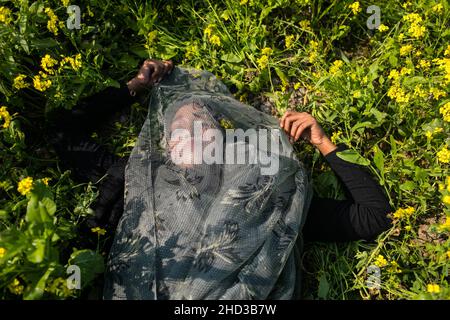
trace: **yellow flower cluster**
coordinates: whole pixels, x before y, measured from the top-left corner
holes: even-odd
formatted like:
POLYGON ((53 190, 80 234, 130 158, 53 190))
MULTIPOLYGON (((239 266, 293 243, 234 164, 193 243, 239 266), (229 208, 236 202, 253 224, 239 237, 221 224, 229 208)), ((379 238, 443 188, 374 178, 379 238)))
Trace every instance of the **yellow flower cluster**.
POLYGON ((399 264, 395 261, 391 261, 390 263, 390 267, 388 269, 389 272, 394 273, 402 273, 402 271, 399 267, 399 264))
POLYGON ((58 64, 57 60, 53 59, 49 54, 46 54, 41 60, 41 64, 40 64, 43 70, 49 74, 54 74, 55 72, 53 69, 54 66, 58 64))
POLYGON ((299 24, 301 27, 302 28, 308 30, 306 29, 310 29, 310 21, 308 20, 303 20, 299 22, 299 24))
POLYGON ((449 151, 445 145, 438 153, 437 151, 437 157, 439 162, 444 163, 449 163, 450 161, 450 149, 449 151))
POLYGON ((261 57, 257 59, 257 62, 258 66, 261 70, 266 68, 268 66, 269 58, 273 51, 271 48, 267 47, 266 47, 261 50, 261 57))
POLYGON ((443 5, 440 3, 437 4, 432 7, 432 11, 437 13, 441 13, 443 9, 443 5))
POLYGON ((430 88, 430 90, 429 90, 431 94, 432 94, 434 99, 437 100, 441 97, 445 97, 447 95, 446 92, 443 91, 437 88, 430 88))
POLYGON ((54 12, 51 8, 45 8, 44 12, 46 13, 49 19, 47 23, 47 27, 50 32, 52 32, 56 37, 58 34, 58 22, 59 24, 58 18, 54 12))
POLYGON ((96 228, 91 228, 91 232, 96 233, 99 235, 104 235, 106 234, 106 230, 102 228, 98 227, 94 227, 96 228))
POLYGON ((340 138, 342 134, 342 131, 339 130, 339 131, 333 133, 331 137, 331 141, 335 144, 337 143, 340 138))
POLYGON ((409 30, 408 28, 408 33, 413 37, 417 39, 423 37, 425 34, 426 30, 425 26, 422 25, 422 21, 423 21, 420 15, 416 13, 411 13, 404 16, 403 15, 403 20, 404 20, 410 23, 409 30))
POLYGON ((309 61, 310 63, 314 63, 317 60, 318 54, 319 43, 317 41, 311 40, 310 43, 310 51, 311 49, 309 56, 309 61))
POLYGON ((13 294, 16 295, 20 295, 23 293, 24 287, 16 277, 8 286, 9 291, 13 294))
POLYGON ((3 7, 0 7, 0 23, 3 23, 7 25, 12 21, 11 15, 11 11, 9 8, 5 7, 1 6, 3 7))
POLYGON ((444 53, 444 56, 450 56, 450 45, 448 45, 444 53))
POLYGON ((26 76, 27 75, 20 74, 16 76, 13 81, 13 87, 18 90, 26 88, 30 85, 29 84, 25 82, 26 76))
POLYGON ((379 267, 381 268, 386 266, 388 263, 386 259, 381 255, 378 255, 378 256, 375 260, 374 264, 379 267))
POLYGON ((436 284, 428 284, 427 287, 427 292, 432 293, 439 293, 440 291, 440 286, 436 284))
POLYGON ((425 98, 428 96, 427 92, 424 90, 423 89, 422 84, 419 84, 415 86, 413 95, 416 97, 425 98))
POLYGON ((5 248, 1 247, 0 248, 0 259, 2 259, 6 254, 7 250, 5 248))
POLYGON ((441 127, 435 127, 433 131, 429 130, 427 130, 425 134, 428 139, 431 139, 434 134, 437 134, 442 132, 445 130, 441 127))
POLYGON ((441 107, 440 107, 439 111, 443 116, 444 121, 449 122, 450 122, 450 102, 448 102, 441 107))
POLYGON ((389 27, 383 24, 381 24, 378 28, 378 29, 380 32, 384 32, 390 29, 389 28, 389 27))
POLYGON ((285 45, 287 49, 291 48, 292 47, 294 43, 295 37, 294 35, 286 35, 285 38, 285 45))
POLYGON ((400 48, 400 56, 405 56, 411 52, 413 48, 413 46, 409 44, 407 45, 405 45, 400 48))
POLYGON ((438 59, 436 60, 437 64, 439 67, 439 69, 443 70, 444 72, 445 83, 448 84, 450 83, 450 58, 445 58, 441 59, 438 59))
POLYGON ((440 225, 440 229, 443 230, 450 231, 450 218, 448 217, 447 216, 445 222, 440 225))
POLYGON ((1 107, 0 108, 0 119, 2 119, 4 121, 3 126, 3 128, 7 128, 10 126, 11 120, 11 116, 6 107, 7 106, 3 106, 1 107))
POLYGON ((32 190, 33 184, 33 180, 31 177, 27 177, 23 179, 18 183, 18 189, 17 187, 18 192, 22 194, 22 195, 26 195, 32 190))
POLYGON ((205 28, 204 33, 207 37, 210 42, 211 43, 217 46, 221 46, 221 42, 220 37, 214 34, 213 33, 215 25, 210 24, 205 28))
POLYGON ((51 179, 52 178, 46 177, 41 179, 43 183, 47 186, 48 186, 49 182, 51 179))
POLYGON ((355 2, 351 4, 350 3, 349 7, 352 11, 354 15, 356 15, 360 12, 361 12, 360 2, 359 4, 359 2, 355 2))
POLYGON ((406 93, 400 86, 398 83, 395 83, 394 85, 390 87, 387 93, 388 97, 389 97, 399 103, 406 103, 410 101, 410 94, 406 93))
POLYGON ((450 195, 445 195, 442 200, 444 204, 449 205, 450 205, 450 195))
POLYGON ((47 90, 51 85, 52 84, 51 80, 47 79, 48 75, 41 71, 39 71, 39 75, 35 75, 33 78, 33 84, 36 89, 42 92, 47 90))
POLYGON ((332 65, 329 69, 329 73, 332 75, 334 75, 340 71, 340 69, 343 65, 344 64, 342 60, 335 60, 332 65))
POLYGON ((415 211, 415 210, 413 207, 409 206, 405 208, 400 208, 393 213, 393 218, 396 219, 400 219, 411 216, 415 211))
POLYGON ((73 57, 65 57, 61 60, 59 70, 66 64, 70 64, 71 68, 76 71, 78 71, 81 67, 82 63, 81 58, 81 54, 77 54, 73 57))
POLYGON ((271 55, 273 51, 272 48, 268 47, 266 47, 261 50, 261 54, 264 55, 270 56, 271 55))

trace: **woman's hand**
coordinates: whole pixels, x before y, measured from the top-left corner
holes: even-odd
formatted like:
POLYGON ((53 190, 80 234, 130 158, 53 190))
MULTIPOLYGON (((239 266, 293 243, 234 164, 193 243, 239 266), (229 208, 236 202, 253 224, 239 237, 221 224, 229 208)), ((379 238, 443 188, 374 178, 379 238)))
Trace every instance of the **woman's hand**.
POLYGON ((173 69, 174 65, 172 61, 162 61, 151 59, 149 59, 144 62, 139 71, 137 75, 127 83, 131 95, 135 95, 135 94, 160 82, 166 75, 170 74, 173 69))
POLYGON ((299 112, 287 111, 282 117, 280 121, 280 125, 286 132, 292 141, 297 141, 301 137, 303 138, 319 149, 319 150, 324 156, 337 148, 326 135, 322 128, 315 118, 308 113, 304 112, 299 112))

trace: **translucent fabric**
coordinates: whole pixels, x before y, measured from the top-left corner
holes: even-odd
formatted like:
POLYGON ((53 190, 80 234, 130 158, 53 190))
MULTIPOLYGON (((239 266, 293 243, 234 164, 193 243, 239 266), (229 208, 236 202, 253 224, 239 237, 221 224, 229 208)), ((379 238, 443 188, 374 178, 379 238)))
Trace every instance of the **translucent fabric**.
POLYGON ((289 299, 293 297, 298 281, 299 265, 294 256, 294 249, 311 200, 312 190, 303 165, 295 157, 287 137, 279 131, 278 120, 234 99, 222 82, 208 72, 176 67, 169 76, 152 90, 148 115, 128 162, 125 175, 125 206, 109 256, 105 278, 104 299, 289 299), (264 173, 270 162, 277 163, 275 172, 264 173), (243 140, 236 136, 237 128, 248 135, 243 140), (227 161, 223 161, 230 149, 234 153, 227 161), (223 141, 218 135, 212 136, 209 132, 222 133, 223 141), (268 135, 256 136, 265 129, 268 135), (260 138, 257 144, 252 143, 254 137, 260 138))

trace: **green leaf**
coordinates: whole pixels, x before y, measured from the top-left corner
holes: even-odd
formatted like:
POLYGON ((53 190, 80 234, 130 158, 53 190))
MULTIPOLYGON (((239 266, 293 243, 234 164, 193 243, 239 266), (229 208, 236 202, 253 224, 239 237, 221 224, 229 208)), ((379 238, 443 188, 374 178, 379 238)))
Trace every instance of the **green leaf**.
POLYGON ((416 188, 416 184, 412 181, 408 181, 404 182, 404 183, 400 185, 400 189, 404 191, 412 191, 416 188))
POLYGON ((336 153, 337 156, 343 160, 352 163, 364 166, 368 166, 371 162, 360 155, 360 154, 353 150, 349 149, 348 150, 340 151, 336 153))
POLYGON ((46 240, 44 239, 34 239, 32 243, 32 247, 29 249, 33 250, 28 254, 27 253, 27 258, 30 262, 35 263, 40 263, 44 260, 45 254, 46 244, 46 240))
POLYGON ((241 56, 236 55, 232 53, 226 53, 228 54, 224 54, 221 56, 221 60, 232 63, 239 63, 243 60, 241 56))
POLYGON ((24 301, 25 300, 36 300, 41 298, 44 292, 46 285, 46 283, 49 277, 54 270, 54 266, 50 266, 46 271, 35 284, 31 285, 25 292, 23 296, 24 301))
POLYGON ((330 288, 330 286, 327 279, 325 274, 322 274, 322 275, 319 280, 318 295, 319 298, 325 299, 328 297, 328 293, 330 288))
POLYGON ((374 162, 376 167, 379 171, 384 180, 384 155, 382 151, 377 147, 374 156, 374 162))
POLYGON ((92 250, 86 249, 84 250, 78 250, 72 253, 69 260, 69 265, 75 265, 79 267, 81 272, 81 287, 83 288, 87 286, 96 276, 104 271, 104 264, 103 257, 99 254, 92 250))

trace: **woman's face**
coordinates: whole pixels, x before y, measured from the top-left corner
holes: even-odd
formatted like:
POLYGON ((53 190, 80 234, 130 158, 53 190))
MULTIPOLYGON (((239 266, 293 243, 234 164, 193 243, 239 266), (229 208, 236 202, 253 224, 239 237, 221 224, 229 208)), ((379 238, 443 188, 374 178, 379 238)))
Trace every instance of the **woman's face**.
POLYGON ((177 158, 177 164, 186 167, 191 167, 194 163, 194 156, 195 152, 203 152, 203 133, 209 129, 214 128, 214 125, 207 111, 195 104, 181 106, 176 112, 170 125, 170 138, 168 144, 169 148, 169 152, 172 156, 177 158), (201 134, 195 134, 194 125, 201 127, 201 134), (195 150, 201 145, 202 150, 195 150))

